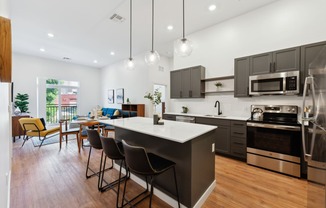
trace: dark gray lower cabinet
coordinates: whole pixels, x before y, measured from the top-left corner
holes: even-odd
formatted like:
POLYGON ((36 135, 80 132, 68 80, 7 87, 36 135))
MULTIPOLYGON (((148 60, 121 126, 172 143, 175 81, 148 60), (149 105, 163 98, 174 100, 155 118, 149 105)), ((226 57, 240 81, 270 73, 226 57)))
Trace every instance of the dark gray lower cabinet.
POLYGON ((163 119, 165 120, 169 120, 176 121, 176 115, 168 114, 163 114, 163 119))
POLYGON ((246 159, 246 133, 246 122, 244 121, 231 121, 231 155, 242 159, 246 159))
POLYGON ((230 121, 226 119, 209 118, 197 117, 196 118, 196 123, 210 125, 218 126, 218 127, 215 131, 215 151, 219 153, 228 154, 230 154, 230 121))
POLYGON ((215 131, 215 149, 216 153, 220 153, 224 155, 233 157, 242 160, 246 160, 246 121, 240 121, 223 119, 211 118, 196 117, 196 123, 210 125, 219 126, 215 131))

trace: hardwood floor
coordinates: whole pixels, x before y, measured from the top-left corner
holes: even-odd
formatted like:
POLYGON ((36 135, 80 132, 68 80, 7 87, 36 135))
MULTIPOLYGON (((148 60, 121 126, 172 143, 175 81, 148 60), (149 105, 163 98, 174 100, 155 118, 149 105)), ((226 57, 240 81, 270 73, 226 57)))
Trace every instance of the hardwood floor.
MULTIPOLYGON (((84 147, 79 155, 76 141, 69 141, 67 146, 63 142, 63 148, 59 152, 59 144, 54 144, 43 146, 39 148, 33 146, 31 141, 26 142, 23 148, 21 148, 21 138, 13 146, 13 163, 11 185, 11 207, 15 208, 26 207, 67 207, 71 208, 76 207, 115 207, 116 193, 112 190, 102 193, 97 190, 97 177, 85 179, 85 171, 88 152, 88 148, 84 147)), ((246 163, 227 158, 220 156, 216 156, 216 176, 217 184, 213 192, 203 206, 203 208, 222 207, 291 207, 296 208, 307 207, 307 193, 308 185, 306 181, 283 175, 247 165, 246 163)), ((143 190, 139 185, 132 181, 128 182, 127 197, 131 197, 143 190)), ((153 203, 153 208, 169 207, 166 203, 154 196, 153 203)), ((100 156, 100 151, 94 151, 94 157, 92 157, 91 167, 98 167, 100 156)), ((106 180, 110 181, 116 179, 118 172, 115 170, 106 172, 106 180)), ((148 200, 146 200, 136 207, 148 207, 148 200)), ((320 194, 323 190, 317 187, 315 192, 320 194)))

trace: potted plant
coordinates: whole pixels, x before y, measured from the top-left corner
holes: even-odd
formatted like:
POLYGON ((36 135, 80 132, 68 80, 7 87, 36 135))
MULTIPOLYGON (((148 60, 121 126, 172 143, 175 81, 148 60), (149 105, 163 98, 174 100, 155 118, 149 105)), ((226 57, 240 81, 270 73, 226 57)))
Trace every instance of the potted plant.
POLYGON ((189 109, 188 108, 187 106, 182 106, 182 113, 187 113, 189 109))
POLYGON ((153 94, 152 94, 148 92, 145 94, 144 98, 145 98, 149 99, 154 106, 154 112, 152 113, 156 114, 156 106, 160 104, 161 102, 162 93, 157 90, 159 89, 156 89, 153 94))
POLYGON ((16 109, 15 110, 16 113, 16 110, 21 112, 22 113, 28 113, 28 107, 29 101, 28 103, 29 95, 25 93, 26 94, 17 93, 17 96, 16 94, 14 105, 16 109))
POLYGON ((222 83, 221 82, 217 82, 214 84, 217 88, 218 90, 221 86, 222 88, 222 83))

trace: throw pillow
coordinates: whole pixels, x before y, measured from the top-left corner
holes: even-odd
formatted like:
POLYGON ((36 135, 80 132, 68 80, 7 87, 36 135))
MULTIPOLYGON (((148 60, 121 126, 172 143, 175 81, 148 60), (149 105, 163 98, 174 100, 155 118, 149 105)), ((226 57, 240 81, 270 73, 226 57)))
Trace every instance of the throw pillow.
POLYGON ((119 116, 120 114, 119 110, 115 110, 114 114, 112 115, 115 116, 119 116))
POLYGON ((97 116, 100 117, 102 116, 102 110, 98 110, 97 112, 97 116))
POLYGON ((46 124, 44 118, 40 118, 40 120, 42 123, 44 127, 44 129, 42 130, 46 130, 46 124))

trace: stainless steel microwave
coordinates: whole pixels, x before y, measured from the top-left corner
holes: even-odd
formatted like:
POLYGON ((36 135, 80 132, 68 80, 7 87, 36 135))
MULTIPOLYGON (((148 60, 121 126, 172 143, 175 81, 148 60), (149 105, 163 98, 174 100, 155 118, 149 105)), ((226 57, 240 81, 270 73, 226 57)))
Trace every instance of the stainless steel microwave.
POLYGON ((300 71, 289 71, 289 72, 285 72, 265 74, 252 76, 249 76, 249 95, 292 95, 299 94, 300 71))

